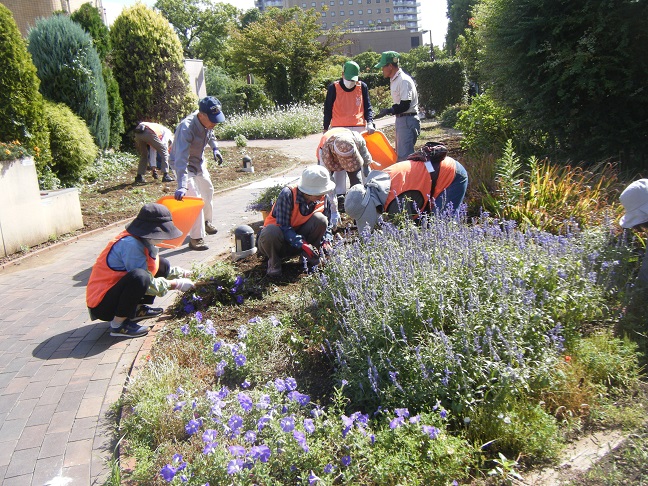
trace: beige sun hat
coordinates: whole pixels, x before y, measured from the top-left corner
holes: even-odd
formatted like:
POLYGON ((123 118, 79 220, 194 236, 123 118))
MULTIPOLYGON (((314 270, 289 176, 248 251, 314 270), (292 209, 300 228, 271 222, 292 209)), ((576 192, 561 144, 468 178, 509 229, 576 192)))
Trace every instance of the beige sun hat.
POLYGON ((297 185, 298 189, 307 195, 318 196, 324 195, 335 188, 335 183, 331 180, 329 171, 325 167, 317 165, 311 165, 305 168, 297 185))

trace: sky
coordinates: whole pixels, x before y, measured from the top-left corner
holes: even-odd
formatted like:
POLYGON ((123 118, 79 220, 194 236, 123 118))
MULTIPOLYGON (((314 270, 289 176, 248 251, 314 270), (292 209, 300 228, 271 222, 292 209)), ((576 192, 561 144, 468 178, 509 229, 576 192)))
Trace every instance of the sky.
MULTIPOLYGON (((422 30, 431 30, 432 42, 437 46, 441 47, 445 40, 445 35, 447 27, 447 19, 446 14, 447 0, 420 0, 421 6, 421 26, 422 30)), ((153 6, 156 0, 103 0, 103 5, 106 11, 109 26, 121 12, 124 7, 133 5, 139 1, 149 6, 153 6)), ((254 8, 254 0, 237 0, 233 1, 221 0, 216 0, 225 3, 230 3, 243 10, 254 8)), ((430 40, 430 34, 429 32, 423 36, 424 43, 429 44, 430 40)))

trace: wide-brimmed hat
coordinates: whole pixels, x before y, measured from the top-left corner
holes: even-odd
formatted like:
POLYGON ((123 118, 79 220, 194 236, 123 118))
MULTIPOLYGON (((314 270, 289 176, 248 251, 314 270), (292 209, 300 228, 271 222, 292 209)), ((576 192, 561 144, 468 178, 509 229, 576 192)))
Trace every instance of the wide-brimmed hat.
POLYGON ((180 236, 184 233, 176 227, 173 222, 171 213, 167 207, 161 204, 155 203, 150 203, 143 206, 140 210, 138 215, 133 221, 126 225, 126 229, 131 235, 143 238, 163 240, 173 239, 180 236))
POLYGON ((332 172, 340 171, 355 172, 361 169, 363 161, 356 144, 353 134, 349 129, 331 136, 327 140, 324 145, 322 152, 322 163, 332 172))
POLYGON ((225 121, 225 117, 222 111, 222 105, 220 101, 213 97, 209 96, 200 100, 199 105, 199 111, 207 115, 209 119, 212 123, 222 123, 225 121))
POLYGON ((297 185, 298 189, 307 195, 318 196, 324 195, 335 188, 335 183, 331 180, 329 171, 325 167, 317 165, 312 165, 305 168, 297 185))
POLYGON ((382 52, 380 61, 374 66, 375 70, 381 68, 389 64, 398 64, 400 56, 398 52, 392 51, 386 51, 382 52))
POLYGON ((631 228, 639 224, 648 222, 648 179, 641 179, 630 184, 620 195, 620 200, 626 212, 620 219, 619 224, 624 228, 631 228))
POLYGON ((357 227, 359 232, 366 231, 367 225, 371 231, 376 225, 381 212, 378 212, 384 207, 391 187, 391 180, 388 173, 382 171, 372 170, 367 177, 366 187, 360 184, 352 186, 347 192, 345 199, 345 212, 352 218, 356 220, 357 227))

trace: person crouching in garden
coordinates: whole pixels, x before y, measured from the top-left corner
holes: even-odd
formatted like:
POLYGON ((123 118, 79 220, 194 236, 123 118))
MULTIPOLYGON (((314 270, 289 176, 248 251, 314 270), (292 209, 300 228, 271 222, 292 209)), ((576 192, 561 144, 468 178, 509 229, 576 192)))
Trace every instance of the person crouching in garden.
POLYGON ((347 189, 346 184, 347 174, 351 187, 362 182, 360 171, 364 170, 365 176, 369 171, 369 167, 372 162, 372 158, 369 152, 364 138, 358 133, 342 127, 337 127, 328 131, 323 135, 320 148, 318 150, 318 161, 331 172, 335 181, 335 197, 333 201, 331 222, 334 227, 339 222, 339 213, 345 212, 344 205, 344 200, 347 189), (345 173, 343 178, 334 177, 339 172, 345 173))
POLYGON ((404 210, 415 218, 422 212, 431 212, 440 213, 457 211, 462 203, 467 189, 468 177, 466 170, 460 163, 447 155, 447 149, 443 144, 428 142, 423 149, 408 156, 408 160, 394 164, 381 171, 370 171, 364 186, 358 185, 349 189, 345 200, 346 213, 355 220, 359 231, 364 231, 368 225, 370 231, 377 225, 379 215, 384 212, 395 214, 404 210))
POLYGON ((144 335, 149 331, 148 327, 138 325, 140 321, 160 315, 164 309, 151 307, 155 297, 164 295, 170 290, 188 291, 195 286, 188 277, 190 273, 178 267, 172 267, 167 259, 158 255, 158 249, 155 245, 165 240, 179 237, 183 234, 173 223, 171 213, 165 205, 151 203, 143 206, 134 220, 127 225, 125 230, 111 240, 96 260, 89 279, 86 291, 86 301, 92 320, 98 319, 110 322, 111 336, 122 337, 138 337, 144 335))
MULTIPOLYGON (((620 196, 620 200, 625 210, 625 214, 620 219, 619 223, 622 228, 629 229, 644 226, 648 221, 648 179, 641 179, 633 182, 624 189, 620 196)), ((638 275, 638 281, 644 285, 648 285, 648 258, 644 257, 638 275)))
POLYGON ((326 167, 313 165, 305 168, 297 185, 283 188, 265 221, 258 236, 257 245, 260 254, 268 258, 267 276, 278 277, 282 274, 282 259, 298 255, 304 256, 311 265, 318 262, 321 249, 332 241, 332 237, 329 224, 331 211, 330 200, 327 195, 335 186, 326 167))

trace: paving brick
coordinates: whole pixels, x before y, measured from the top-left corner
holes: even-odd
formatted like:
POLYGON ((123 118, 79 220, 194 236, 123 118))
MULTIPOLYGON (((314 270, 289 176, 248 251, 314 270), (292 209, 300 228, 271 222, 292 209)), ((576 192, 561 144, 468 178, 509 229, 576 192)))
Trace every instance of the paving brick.
POLYGON ((115 371, 116 363, 110 363, 108 364, 102 364, 98 365, 96 369, 94 374, 92 375, 91 380, 97 380, 110 379, 115 371))
POLYGON ((30 377, 19 377, 21 378, 14 377, 4 389, 2 390, 1 395, 8 395, 17 393, 21 394, 27 387, 30 383, 30 377))
POLYGON ((15 448, 17 450, 36 448, 41 446, 43 442, 48 424, 41 424, 43 425, 27 426, 24 428, 15 448))
POLYGON ((10 461, 5 475, 5 479, 11 479, 11 484, 13 484, 13 478, 20 476, 33 474, 35 466, 35 462, 34 458, 38 456, 39 448, 33 448, 31 449, 26 449, 18 451, 14 451, 10 461))
POLYGON ((0 466, 7 467, 9 464, 16 445, 18 441, 16 440, 11 440, 7 441, 0 441, 0 466))
POLYGON ((89 469, 92 453, 92 439, 85 439, 68 443, 64 458, 64 467, 69 467, 81 465, 86 465, 89 469))
POLYGON ((70 481, 68 484, 75 485, 77 484, 82 485, 91 485, 90 472, 90 464, 84 464, 70 467, 64 467, 62 474, 64 477, 70 481))
POLYGON ((6 441, 17 441, 21 434, 23 429, 27 423, 27 419, 22 418, 18 419, 10 420, 5 420, 0 429, 0 443, 4 443, 6 441))
POLYGON ((39 485, 52 486, 57 485, 72 484, 62 479, 63 454, 60 456, 50 457, 37 460, 33 476, 33 486, 39 485))
POLYGON ((16 375, 15 373, 11 372, 4 372, 3 368, 0 374, 0 389, 4 389, 16 375))
POLYGON ((89 382, 84 394, 84 398, 87 398, 100 396, 104 397, 109 386, 110 380, 106 378, 107 379, 93 380, 89 382))
POLYGON ((101 409, 103 403, 104 397, 91 397, 89 398, 85 398, 82 400, 76 415, 76 419, 83 418, 94 416, 98 416, 101 409))
POLYGON ((44 458, 58 456, 65 456, 69 434, 69 430, 64 432, 59 432, 46 434, 43 439, 38 458, 44 458))
POLYGON ((83 397, 83 392, 77 392, 71 391, 66 390, 67 392, 63 394, 56 407, 56 412, 71 411, 76 413, 83 397))
POLYGON ((28 419, 37 405, 39 400, 38 398, 35 398, 23 400, 22 397, 17 401, 16 401, 15 405, 7 415, 6 420, 19 419, 28 419))
POLYGON ((32 486, 33 476, 32 474, 26 474, 24 475, 11 477, 10 480, 11 486, 32 486))
POLYGON ((43 392, 41 396, 39 401, 39 405, 57 404, 60 400, 63 394, 66 390, 66 388, 63 384, 59 386, 47 386, 43 392))
POLYGON ((67 385, 70 381, 72 377, 75 373, 75 370, 59 370, 53 377, 49 382, 49 386, 67 385))
POLYGON ((30 382, 25 389, 21 395, 19 400, 26 400, 34 398, 40 398, 48 384, 47 382, 43 381, 37 382, 30 382))
POLYGON ((56 409, 56 404, 49 404, 45 405, 37 405, 28 420, 26 425, 30 426, 48 424, 50 423, 52 416, 56 409))
POLYGON ((13 394, 1 394, 0 403, 0 413, 8 413, 13 407, 16 402, 20 397, 20 393, 15 393, 13 394))
POLYGON ((98 419, 95 415, 95 417, 89 417, 75 420, 70 434, 69 441, 76 441, 86 439, 94 439, 98 423, 98 419))
POLYGON ((61 412, 56 412, 54 413, 50 422, 50 426, 48 429, 48 433, 52 433, 69 431, 71 428, 77 411, 63 411, 61 412))
POLYGON ((16 373, 16 377, 31 377, 35 376, 40 369, 44 363, 42 360, 33 360, 28 362, 16 373))

